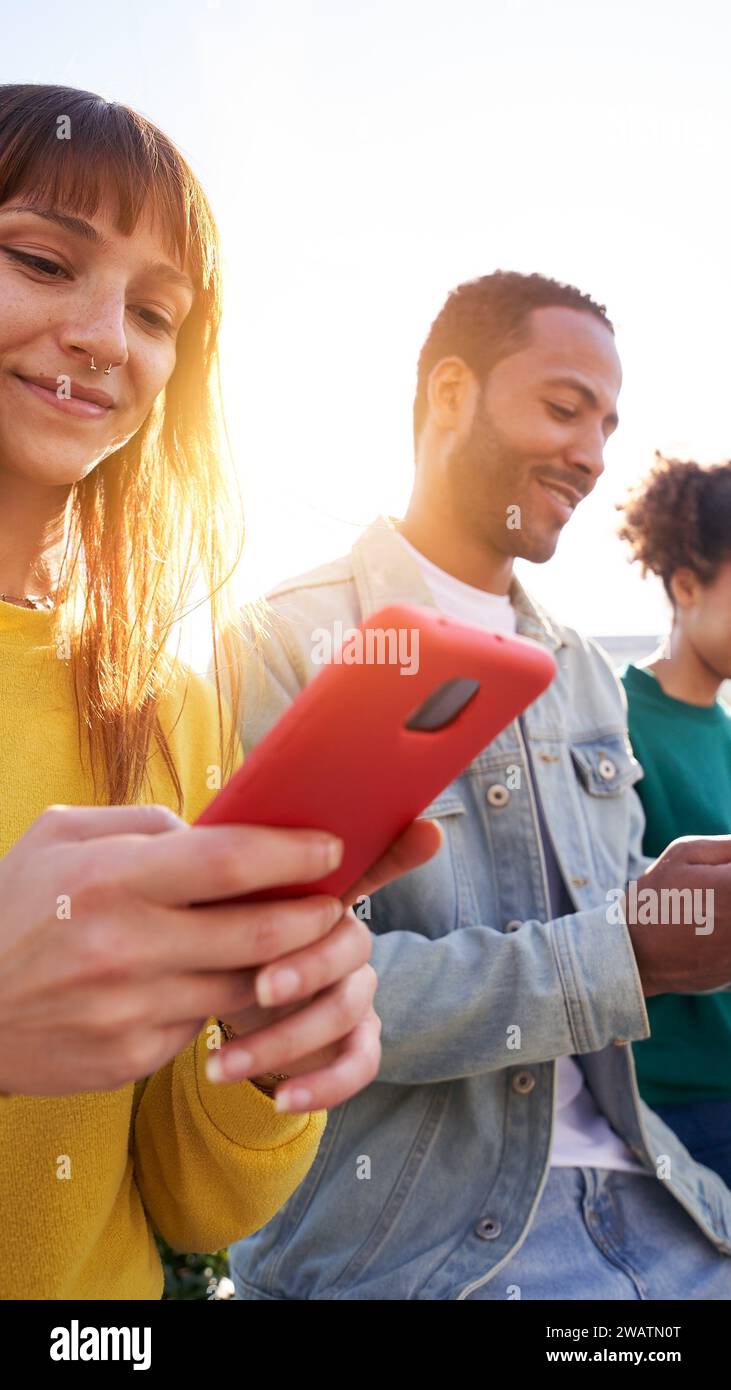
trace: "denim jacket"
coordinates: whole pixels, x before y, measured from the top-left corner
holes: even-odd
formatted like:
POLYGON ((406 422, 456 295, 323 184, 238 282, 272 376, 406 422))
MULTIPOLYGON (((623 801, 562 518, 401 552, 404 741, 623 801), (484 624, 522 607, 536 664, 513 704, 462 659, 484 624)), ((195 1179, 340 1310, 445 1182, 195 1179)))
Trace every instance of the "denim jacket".
MULTIPOLYGON (((523 719, 537 786, 574 912, 551 921, 543 850, 520 721, 508 726, 422 814, 440 821, 446 838, 435 858, 374 895, 369 907, 383 1052, 379 1077, 358 1095, 331 1111, 315 1162, 289 1201, 264 1228, 231 1248, 232 1267, 239 1296, 257 1299, 466 1299, 504 1266, 527 1234, 549 1170, 555 1099, 555 1058, 574 1054, 599 1109, 656 1181, 661 1179, 718 1250, 731 1255, 731 1194, 719 1176, 693 1160, 679 1140, 639 1096, 630 1041, 648 1037, 649 1025, 629 932, 607 909, 607 893, 640 876, 652 861, 641 853, 644 817, 634 784, 643 773, 628 744, 625 695, 601 647, 548 617, 514 579, 511 590, 518 632, 548 646, 559 667, 552 685, 528 708, 523 719)), ((320 667, 312 660, 316 628, 349 627, 394 600, 435 606, 419 570, 386 517, 376 520, 348 554, 272 591, 263 636, 245 623, 240 638, 247 704, 241 736, 246 749, 255 744, 320 667)))

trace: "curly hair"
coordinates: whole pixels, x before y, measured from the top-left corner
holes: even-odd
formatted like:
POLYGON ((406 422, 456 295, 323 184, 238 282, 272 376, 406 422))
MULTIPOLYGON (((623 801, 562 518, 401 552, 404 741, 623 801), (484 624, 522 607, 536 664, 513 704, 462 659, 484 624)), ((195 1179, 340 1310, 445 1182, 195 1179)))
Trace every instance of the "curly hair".
POLYGON ((559 306, 592 312, 613 334, 614 330, 605 308, 574 287, 540 275, 497 270, 491 274, 462 283, 452 290, 432 324, 419 356, 413 414, 414 448, 427 415, 427 382, 433 368, 443 357, 459 356, 482 384, 491 369, 503 358, 520 349, 529 339, 529 315, 536 308, 559 306))
POLYGON ((631 560, 641 563, 643 576, 650 571, 660 576, 670 601, 674 602, 670 582, 675 571, 682 567, 690 568, 705 586, 714 581, 722 564, 731 557, 731 461, 713 465, 667 458, 656 450, 654 463, 648 474, 631 490, 623 503, 615 504, 625 517, 618 531, 620 539, 628 542, 632 552, 631 560))

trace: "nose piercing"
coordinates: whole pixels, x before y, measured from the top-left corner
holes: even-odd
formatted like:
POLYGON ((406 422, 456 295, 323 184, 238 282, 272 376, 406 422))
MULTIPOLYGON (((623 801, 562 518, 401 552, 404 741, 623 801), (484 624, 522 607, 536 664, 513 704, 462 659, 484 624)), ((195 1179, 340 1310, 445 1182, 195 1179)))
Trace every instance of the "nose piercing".
MULTIPOLYGON (((91 371, 97 371, 98 369, 95 364, 94 358, 92 355, 91 359, 90 368, 91 371)), ((104 368, 104 374, 108 375, 111 373, 112 365, 111 362, 105 370, 104 368)))

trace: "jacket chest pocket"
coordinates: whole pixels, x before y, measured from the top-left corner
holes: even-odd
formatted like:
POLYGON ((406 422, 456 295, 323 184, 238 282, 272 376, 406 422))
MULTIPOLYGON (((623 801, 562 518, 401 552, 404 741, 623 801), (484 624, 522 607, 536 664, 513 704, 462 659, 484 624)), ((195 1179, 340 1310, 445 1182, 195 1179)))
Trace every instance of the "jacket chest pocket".
POLYGON ((466 844, 467 810, 461 795, 452 787, 448 787, 424 809, 419 818, 435 820, 441 827, 444 838, 440 848, 431 860, 381 890, 373 898, 371 929, 377 933, 396 930, 416 931, 432 939, 444 936, 467 921, 477 922, 475 899, 470 878, 466 844))
POLYGON ((641 765, 632 754, 624 731, 619 730, 588 738, 575 738, 568 742, 578 800, 586 832, 586 851, 595 869, 599 883, 603 888, 624 886, 628 860, 632 788, 643 775, 641 765))

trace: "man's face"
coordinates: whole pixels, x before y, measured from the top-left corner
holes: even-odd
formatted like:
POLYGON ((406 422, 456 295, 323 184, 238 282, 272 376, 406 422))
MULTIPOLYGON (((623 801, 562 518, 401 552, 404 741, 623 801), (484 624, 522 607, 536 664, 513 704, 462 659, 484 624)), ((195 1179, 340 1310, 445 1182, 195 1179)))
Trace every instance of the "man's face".
POLYGON ((531 311, 529 343, 494 366, 476 402, 466 437, 459 438, 448 460, 446 482, 458 521, 478 540, 500 553, 541 563, 553 556, 560 533, 579 501, 590 493, 603 470, 603 447, 617 424, 616 403, 621 384, 621 369, 612 334, 592 312, 554 306, 531 311))

